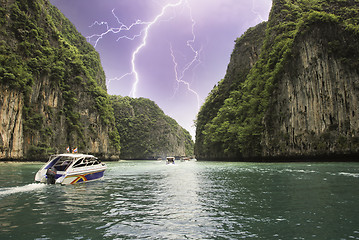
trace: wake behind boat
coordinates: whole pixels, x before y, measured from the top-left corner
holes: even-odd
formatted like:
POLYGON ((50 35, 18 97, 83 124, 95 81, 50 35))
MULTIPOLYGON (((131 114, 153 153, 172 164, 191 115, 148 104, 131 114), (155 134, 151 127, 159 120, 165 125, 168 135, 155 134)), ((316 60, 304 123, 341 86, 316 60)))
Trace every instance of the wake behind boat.
POLYGON ((107 168, 106 164, 103 163, 97 158, 92 155, 80 154, 73 154, 69 153, 67 154, 62 154, 54 155, 50 156, 49 161, 36 173, 35 177, 35 181, 46 183, 56 183, 65 185, 86 182, 95 180, 102 179, 104 175, 104 172, 107 168))

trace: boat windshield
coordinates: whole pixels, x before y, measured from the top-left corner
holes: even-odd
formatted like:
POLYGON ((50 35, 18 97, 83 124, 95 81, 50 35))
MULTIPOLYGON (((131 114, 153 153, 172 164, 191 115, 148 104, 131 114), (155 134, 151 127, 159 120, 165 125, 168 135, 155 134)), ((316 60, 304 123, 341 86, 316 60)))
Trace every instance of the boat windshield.
POLYGON ((46 166, 45 165, 44 169, 48 169, 54 166, 56 163, 60 158, 61 157, 55 156, 51 156, 49 162, 45 164, 46 166))
POLYGON ((101 163, 102 162, 98 159, 94 157, 86 157, 84 158, 78 159, 74 165, 73 167, 75 168, 88 166, 97 165, 101 163))
POLYGON ((61 157, 60 157, 54 165, 54 168, 58 171, 66 171, 66 170, 71 164, 75 159, 75 158, 68 156, 63 156, 61 157))

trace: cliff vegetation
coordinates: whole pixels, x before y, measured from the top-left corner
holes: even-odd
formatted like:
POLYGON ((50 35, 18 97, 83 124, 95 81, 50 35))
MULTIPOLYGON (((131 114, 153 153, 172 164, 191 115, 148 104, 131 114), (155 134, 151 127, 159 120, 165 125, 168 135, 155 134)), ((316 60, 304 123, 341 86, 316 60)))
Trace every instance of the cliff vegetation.
MULTIPOLYGON (((80 152, 91 153, 104 158, 119 157, 121 146, 123 151, 136 151, 127 149, 127 134, 137 134, 124 131, 118 124, 131 124, 121 120, 115 120, 113 106, 118 107, 117 102, 113 103, 106 91, 105 76, 98 53, 94 49, 63 14, 46 0, 0 0, 0 133, 0 159, 45 159, 51 154, 64 152, 68 146, 72 148, 77 147, 80 152), (122 141, 118 129, 122 130, 121 134, 125 134, 122 141)), ((134 123, 141 134, 152 129, 143 124, 143 129, 134 123)), ((131 110, 117 108, 117 113, 131 110)), ((133 109, 137 108, 127 105, 122 105, 133 109)), ((119 102, 121 98, 112 98, 119 102)), ((136 121, 134 117, 130 120, 136 121)))
POLYGON ((122 148, 121 157, 123 159, 156 159, 160 157, 173 156, 192 156, 194 144, 188 131, 179 126, 175 120, 164 114, 164 112, 151 100, 143 98, 136 99, 128 97, 111 96, 113 107, 115 113, 116 125, 118 131, 121 136, 121 144, 122 148))
POLYGON ((357 153, 359 145, 358 108, 359 101, 358 87, 359 45, 357 40, 359 35, 359 0, 317 0, 313 1, 303 0, 274 0, 268 23, 260 25, 247 31, 242 37, 237 40, 225 78, 211 92, 198 115, 197 124, 195 153, 198 158, 215 159, 240 159, 264 157, 297 157, 357 153), (245 66, 240 62, 250 62, 251 66, 245 66))

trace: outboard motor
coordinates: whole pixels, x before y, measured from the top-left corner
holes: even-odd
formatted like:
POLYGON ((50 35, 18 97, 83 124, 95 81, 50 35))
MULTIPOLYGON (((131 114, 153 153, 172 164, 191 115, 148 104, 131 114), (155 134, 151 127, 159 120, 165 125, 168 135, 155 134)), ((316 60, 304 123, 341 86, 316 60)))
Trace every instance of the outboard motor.
POLYGON ((50 167, 52 168, 47 169, 46 175, 47 177, 47 184, 55 184, 56 178, 56 169, 54 167, 50 167))

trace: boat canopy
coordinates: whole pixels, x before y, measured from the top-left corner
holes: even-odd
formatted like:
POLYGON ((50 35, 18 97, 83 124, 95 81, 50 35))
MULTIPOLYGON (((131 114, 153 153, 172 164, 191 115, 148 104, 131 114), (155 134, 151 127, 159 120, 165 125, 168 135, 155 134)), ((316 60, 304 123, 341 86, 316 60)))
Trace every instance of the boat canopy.
POLYGON ((91 155, 77 154, 59 154, 61 155, 57 155, 51 156, 49 161, 45 168, 46 169, 53 167, 58 171, 65 171, 67 170, 69 166, 73 165, 74 168, 89 166, 100 164, 101 164, 101 161, 97 158, 91 155))

